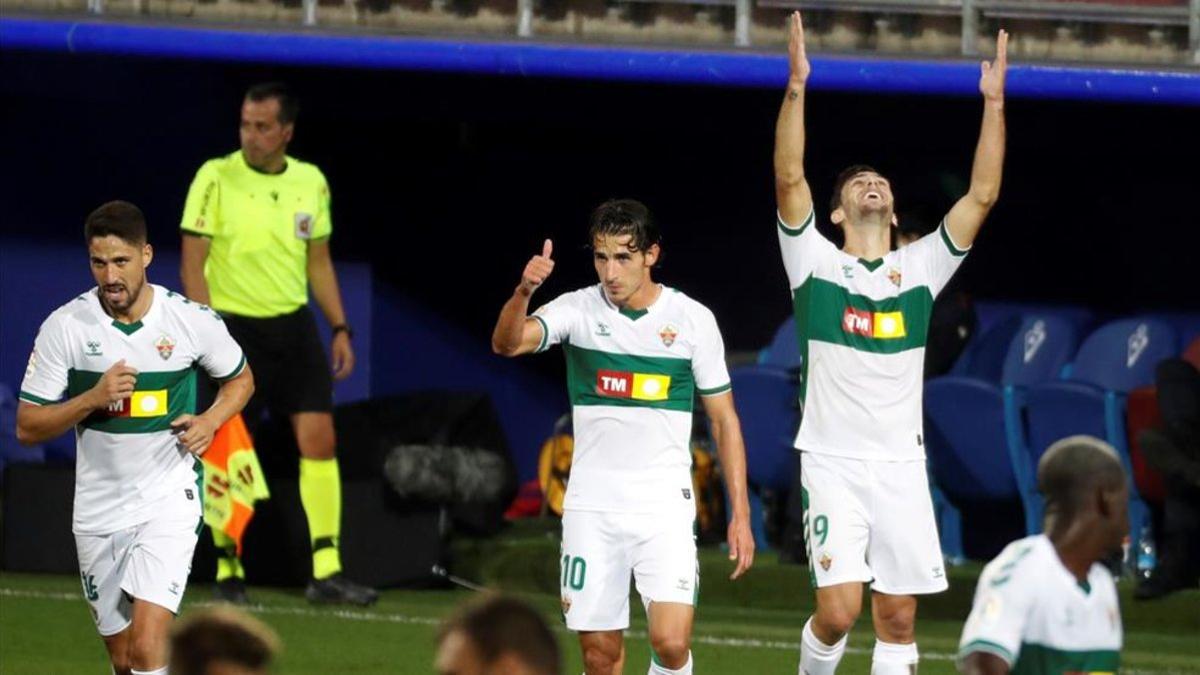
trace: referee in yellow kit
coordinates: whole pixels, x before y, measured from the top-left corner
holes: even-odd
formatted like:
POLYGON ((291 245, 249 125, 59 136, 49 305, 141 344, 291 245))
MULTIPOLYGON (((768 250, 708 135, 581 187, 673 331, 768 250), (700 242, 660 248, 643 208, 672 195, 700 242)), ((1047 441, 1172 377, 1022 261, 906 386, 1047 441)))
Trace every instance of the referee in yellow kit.
MULTIPOLYGON (((265 406, 275 415, 289 417, 300 453, 300 495, 307 518, 313 554, 313 578, 305 593, 310 602, 368 605, 378 599, 377 591, 351 582, 342 575, 339 548, 341 493, 332 412, 332 378, 345 379, 353 369, 352 331, 346 320, 329 246, 331 232, 330 193, 325 177, 317 167, 286 155, 299 108, 297 99, 284 84, 268 83, 249 88, 241 108, 240 150, 204 163, 190 187, 182 220, 182 282, 186 296, 219 311, 256 372, 257 390, 246 410, 246 420, 252 431, 265 406), (308 286, 333 329, 330 367, 326 360, 308 300, 308 286)), ((247 602, 242 566, 231 539, 213 529, 214 540, 222 553, 218 561, 217 596, 235 603, 247 602)))

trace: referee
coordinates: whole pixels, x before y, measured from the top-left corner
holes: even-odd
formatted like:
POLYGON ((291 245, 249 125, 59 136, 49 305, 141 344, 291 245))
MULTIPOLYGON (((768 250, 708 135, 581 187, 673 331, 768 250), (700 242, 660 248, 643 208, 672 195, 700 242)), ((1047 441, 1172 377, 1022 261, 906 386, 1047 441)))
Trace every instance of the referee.
MULTIPOLYGON (((249 88, 241 107, 240 150, 204 163, 189 189, 182 221, 182 283, 187 297, 218 310, 256 371, 258 390, 246 409, 246 420, 252 432, 265 406, 275 416, 288 416, 300 451, 300 494, 308 523, 313 555, 313 578, 305 593, 310 602, 368 605, 376 601, 378 593, 343 577, 339 552, 341 490, 332 413, 332 378, 342 380, 351 374, 355 359, 329 246, 331 231, 330 192, 325 178, 317 166, 286 156, 299 108, 297 99, 283 83, 266 83, 249 88), (308 300, 308 285, 332 328, 331 365, 327 365, 308 300)), ((218 550, 217 597, 237 603, 247 603, 243 569, 232 539, 213 529, 218 550)))

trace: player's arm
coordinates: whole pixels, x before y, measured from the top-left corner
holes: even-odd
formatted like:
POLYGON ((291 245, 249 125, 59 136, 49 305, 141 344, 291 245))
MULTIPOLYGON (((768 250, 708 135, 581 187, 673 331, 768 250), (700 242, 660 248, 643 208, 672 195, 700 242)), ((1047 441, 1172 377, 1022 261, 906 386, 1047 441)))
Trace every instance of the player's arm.
POLYGON ((183 290, 186 297, 198 303, 205 305, 211 305, 210 294, 204 274, 205 264, 209 253, 211 242, 210 238, 184 231, 182 236, 181 259, 180 271, 183 290))
POLYGON ((553 270, 554 262, 551 257, 552 251, 552 241, 548 239, 544 242, 542 254, 533 256, 527 264, 523 272, 521 281, 501 310, 492 337, 492 348, 494 353, 509 357, 531 353, 537 350, 545 336, 545 329, 541 322, 528 316, 528 310, 531 297, 535 290, 546 280, 553 270))
POLYGON ((812 213, 813 203, 811 191, 806 179, 803 164, 805 140, 804 107, 806 83, 811 69, 805 53, 803 28, 799 11, 792 14, 789 42, 789 59, 790 71, 786 94, 777 120, 774 165, 777 202, 780 215, 786 224, 798 227, 812 213))
POLYGON ((93 413, 132 396, 136 383, 137 372, 122 359, 108 369, 91 389, 65 401, 57 403, 36 404, 21 399, 18 409, 16 434, 19 442, 28 445, 38 444, 53 439, 69 430, 93 413))
MULTIPOLYGON (((312 290, 313 296, 331 326, 342 326, 347 324, 339 286, 330 250, 329 237, 309 242, 307 261, 307 274, 312 290)), ((330 349, 334 379, 343 380, 350 375, 354 367, 355 359, 349 333, 345 331, 338 331, 333 335, 330 349)))
POLYGON ((243 409, 254 392, 254 380, 252 372, 248 364, 244 364, 237 374, 221 383, 213 403, 204 413, 197 415, 184 414, 173 420, 170 425, 178 435, 178 443, 194 455, 201 455, 209 448, 218 429, 232 417, 243 409))
POLYGON ((732 512, 727 534, 730 560, 736 560, 736 566, 730 578, 735 579, 749 569, 753 562, 755 546, 750 524, 750 515, 747 486, 745 449, 738 416, 734 404, 732 392, 727 391, 716 395, 700 397, 710 422, 711 431, 717 445, 718 457, 722 468, 728 499, 732 512))
POLYGON ((981 75, 979 87, 984 99, 984 108, 980 133, 974 157, 969 191, 952 208, 946 218, 946 226, 953 241, 960 248, 966 249, 971 246, 983 222, 999 197, 1005 148, 1004 92, 1007 64, 1007 31, 1000 30, 997 39, 997 53, 994 62, 981 62, 981 75))
POLYGON ((1010 671, 1008 663, 995 654, 984 652, 972 652, 959 662, 959 671, 964 675, 1007 675, 1010 671))

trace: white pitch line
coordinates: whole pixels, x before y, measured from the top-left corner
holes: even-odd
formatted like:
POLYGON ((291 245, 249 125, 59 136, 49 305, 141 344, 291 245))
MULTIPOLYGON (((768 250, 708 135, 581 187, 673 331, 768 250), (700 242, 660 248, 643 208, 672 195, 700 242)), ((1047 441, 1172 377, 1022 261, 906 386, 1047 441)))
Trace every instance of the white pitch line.
MULTIPOLYGON (((251 604, 243 608, 253 613, 340 619, 344 620, 415 625, 441 625, 442 619, 397 614, 337 609, 317 609, 271 605, 251 604)), ((783 640, 764 640, 748 638, 725 637, 699 634, 692 637, 694 643, 716 646, 792 651, 798 653, 800 643, 783 640)), ((78 594, 57 592, 24 590, 0 587, 0 597, 12 597, 64 601, 77 601, 81 599, 78 594)), ((1182 671, 1166 671, 1135 669, 1122 669, 1123 675, 1187 675, 1182 671)), ((951 661, 956 658, 956 654, 940 652, 921 652, 921 659, 951 661)), ((638 630, 626 630, 625 634, 632 638, 647 639, 647 632, 638 630)), ((871 649, 847 647, 846 653, 861 655, 871 654, 871 649)), ((200 601, 187 603, 191 606, 213 606, 220 603, 200 601)), ((569 632, 563 627, 555 625, 555 632, 569 632)))

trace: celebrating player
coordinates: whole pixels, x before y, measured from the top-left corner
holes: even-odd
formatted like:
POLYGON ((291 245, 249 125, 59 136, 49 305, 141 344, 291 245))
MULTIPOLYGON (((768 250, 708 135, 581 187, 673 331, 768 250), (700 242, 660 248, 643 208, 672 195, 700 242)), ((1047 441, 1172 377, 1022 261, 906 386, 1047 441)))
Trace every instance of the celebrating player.
POLYGON ((779 240, 792 294, 804 368, 801 390, 804 416, 794 445, 801 453, 805 532, 817 608, 802 630, 800 672, 810 675, 833 674, 845 650, 846 636, 860 613, 864 583, 871 583, 874 630, 873 675, 909 674, 919 659, 913 631, 918 594, 940 592, 947 587, 927 481, 922 435, 922 373, 925 342, 932 302, 962 261, 999 193, 1004 150, 1004 91, 1007 33, 999 31, 995 62, 983 63, 979 87, 984 99, 983 118, 968 193, 954 205, 935 232, 899 250, 890 250, 895 205, 889 181, 868 166, 851 166, 836 179, 829 219, 843 230, 845 243, 841 251, 817 232, 813 199, 803 166, 805 135, 803 116, 806 84, 810 72, 800 15, 791 18, 789 53, 790 75, 776 130, 775 164, 779 240))
POLYGON ((587 675, 620 673, 624 662, 623 630, 628 627, 631 572, 648 615, 652 653, 651 674, 692 673, 690 642, 699 573, 693 531, 695 504, 690 473, 691 414, 697 392, 711 422, 733 512, 727 536, 736 579, 752 565, 754 545, 750 532, 743 442, 725 362, 723 342, 714 317, 707 308, 676 290, 654 282, 650 275, 661 254, 659 231, 646 207, 632 199, 606 201, 591 214, 590 235, 598 284, 559 296, 528 317, 529 297, 546 280, 554 266, 551 241, 526 265, 521 282, 501 311, 492 339, 494 351, 509 357, 543 350, 562 343, 566 357, 575 436, 571 476, 564 504, 561 573, 562 606, 568 629, 578 631, 587 675))
POLYGON ((73 514, 73 525, 84 593, 116 673, 167 673, 168 628, 184 594, 201 517, 200 464, 196 457, 208 448, 218 427, 243 408, 254 390, 253 379, 242 352, 216 312, 145 280, 153 256, 142 211, 127 201, 106 203, 87 216, 85 234, 96 288, 78 296, 52 313, 40 328, 21 389, 16 431, 22 443, 41 443, 75 427, 78 453, 73 514), (196 368, 202 368, 221 383, 216 399, 203 414, 195 414, 196 368))
POLYGON ((970 675, 1003 675, 1013 672, 1047 675, 1065 673, 1118 672, 1122 633, 1117 591, 1111 574, 1099 561, 1119 551, 1129 525, 1126 476, 1116 451, 1104 441, 1088 436, 1074 436, 1054 443, 1041 458, 1037 471, 1038 487, 1045 500, 1044 532, 1013 542, 983 570, 977 585, 973 607, 960 640, 959 670, 970 675))

